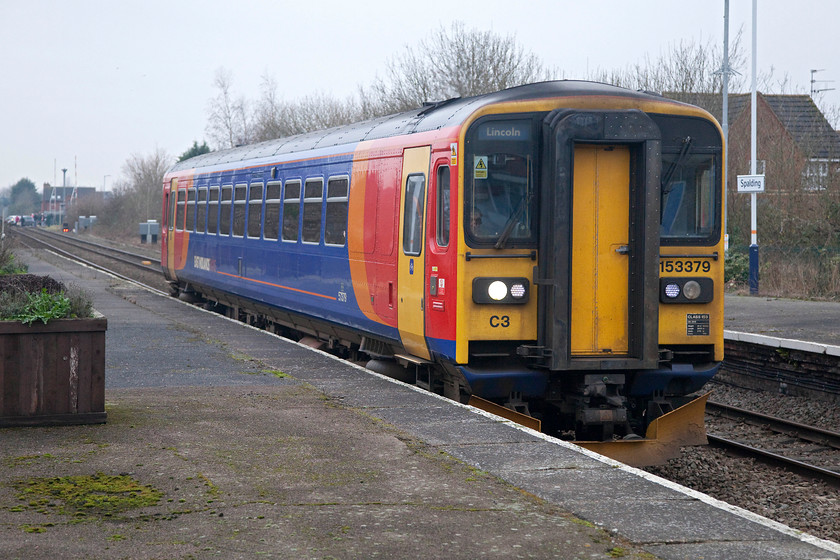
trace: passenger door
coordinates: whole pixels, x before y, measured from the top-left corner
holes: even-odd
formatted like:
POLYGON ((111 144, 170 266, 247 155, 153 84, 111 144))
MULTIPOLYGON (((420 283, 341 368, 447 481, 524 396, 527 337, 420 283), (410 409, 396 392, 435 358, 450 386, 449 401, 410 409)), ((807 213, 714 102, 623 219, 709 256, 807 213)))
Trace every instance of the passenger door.
POLYGON ((431 359, 425 338, 424 301, 425 287, 425 213, 430 157, 430 146, 404 149, 403 160, 401 194, 402 201, 399 228, 398 281, 398 328, 403 345, 407 351, 413 355, 426 359, 431 359))
POLYGON ((178 190, 178 179, 174 178, 170 181, 169 190, 166 197, 166 220, 163 226, 163 233, 166 239, 162 239, 167 252, 166 265, 168 270, 173 273, 175 269, 175 226, 178 190))

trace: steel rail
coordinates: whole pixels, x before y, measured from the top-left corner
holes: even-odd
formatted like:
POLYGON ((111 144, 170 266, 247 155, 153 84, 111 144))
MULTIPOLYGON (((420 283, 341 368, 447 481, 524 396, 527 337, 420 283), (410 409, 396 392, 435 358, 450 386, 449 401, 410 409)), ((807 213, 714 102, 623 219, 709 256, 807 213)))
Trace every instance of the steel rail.
POLYGON ((59 239, 64 242, 82 247, 92 246, 98 248, 118 253, 124 255, 137 258, 139 260, 154 260, 154 257, 150 257, 146 255, 141 254, 98 243, 67 234, 37 228, 34 230, 39 235, 59 239))
POLYGON ((840 433, 794 422, 784 419, 709 400, 706 407, 706 412, 735 420, 743 420, 755 425, 766 426, 771 430, 817 444, 840 449, 840 433))
POLYGON ((714 434, 708 433, 707 437, 711 446, 732 450, 742 455, 758 458, 764 462, 775 464, 802 475, 820 480, 836 487, 840 487, 840 472, 834 471, 813 465, 765 450, 757 448, 714 434))

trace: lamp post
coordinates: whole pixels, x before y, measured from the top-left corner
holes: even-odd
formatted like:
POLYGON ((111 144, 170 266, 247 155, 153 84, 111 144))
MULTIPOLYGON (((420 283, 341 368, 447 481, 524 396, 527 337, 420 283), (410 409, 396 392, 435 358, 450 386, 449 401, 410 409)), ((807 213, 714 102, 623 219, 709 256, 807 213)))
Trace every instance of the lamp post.
POLYGON ((63 176, 63 184, 61 201, 59 203, 59 221, 63 229, 65 204, 66 192, 66 176, 67 168, 62 168, 63 176))
MULTIPOLYGON (((757 80, 756 68, 757 64, 757 0, 753 0, 752 7, 752 76, 751 109, 751 175, 756 176, 757 164, 757 80)), ((759 250, 757 234, 757 192, 752 192, 751 197, 751 242, 749 250, 749 290, 751 295, 757 295, 759 291, 759 250)))

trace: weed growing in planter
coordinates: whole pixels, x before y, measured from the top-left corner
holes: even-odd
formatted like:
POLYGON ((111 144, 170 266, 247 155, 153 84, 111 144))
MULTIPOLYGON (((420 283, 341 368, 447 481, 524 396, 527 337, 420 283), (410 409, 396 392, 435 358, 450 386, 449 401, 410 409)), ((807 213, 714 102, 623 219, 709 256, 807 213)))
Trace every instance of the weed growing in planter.
POLYGON ((0 275, 0 320, 20 321, 25 324, 30 325, 39 320, 46 324, 49 320, 67 318, 87 318, 93 316, 93 305, 90 296, 75 284, 67 288, 61 283, 49 277, 24 274, 25 275, 0 275))
POLYGON ((28 301, 21 312, 12 319, 18 320, 25 324, 30 325, 40 319, 45 325, 50 320, 68 317, 70 309, 70 300, 61 292, 54 294, 48 293, 44 287, 39 294, 27 294, 28 301))

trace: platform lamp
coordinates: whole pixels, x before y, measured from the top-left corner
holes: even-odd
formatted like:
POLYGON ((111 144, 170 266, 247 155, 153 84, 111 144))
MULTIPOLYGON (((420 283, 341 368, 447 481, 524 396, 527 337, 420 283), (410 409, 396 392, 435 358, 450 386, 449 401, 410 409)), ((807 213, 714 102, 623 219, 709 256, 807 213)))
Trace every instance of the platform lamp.
MULTIPOLYGON (((752 75, 751 100, 751 175, 756 176, 757 142, 757 65, 756 55, 757 45, 757 0, 753 0, 752 7, 752 75)), ((751 242, 749 250, 749 291, 751 295, 757 295, 759 291, 759 250, 757 234, 757 192, 752 192, 751 197, 751 242)))
POLYGON ((64 203, 66 196, 66 176, 67 168, 62 168, 63 176, 63 184, 61 201, 59 203, 59 222, 63 228, 64 218, 64 213, 65 207, 64 203))

